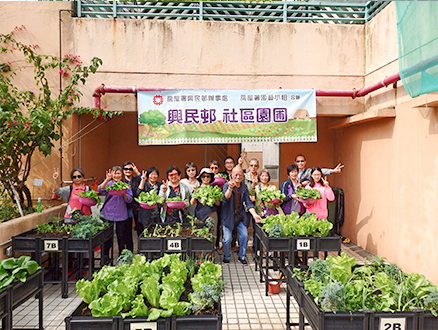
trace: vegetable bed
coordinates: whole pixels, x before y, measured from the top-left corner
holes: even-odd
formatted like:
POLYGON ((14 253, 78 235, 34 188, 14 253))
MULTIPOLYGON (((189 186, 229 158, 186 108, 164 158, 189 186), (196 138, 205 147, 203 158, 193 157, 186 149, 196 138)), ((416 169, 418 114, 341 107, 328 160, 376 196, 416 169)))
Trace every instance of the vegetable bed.
POLYGON ((138 252, 142 254, 156 255, 161 257, 166 253, 184 253, 190 255, 196 252, 205 253, 214 253, 214 244, 211 226, 212 224, 206 221, 206 224, 178 224, 174 226, 168 226, 157 224, 146 229, 142 236, 138 238, 138 252))
POLYGON ((300 308, 299 327, 304 329, 304 316, 313 330, 347 329, 368 330, 376 329, 383 330, 427 330, 438 329, 438 288, 428 281, 423 275, 413 273, 405 274, 396 265, 386 263, 380 258, 366 266, 355 266, 355 260, 343 254, 337 257, 329 257, 325 260, 316 260, 307 267, 297 268, 287 267, 287 325, 290 326, 290 295, 292 294, 298 303, 300 308))
MULTIPOLYGON (((67 236, 68 232, 58 232, 38 233, 36 228, 16 236, 12 237, 12 244, 13 254, 25 252, 31 254, 38 264, 42 266, 42 255, 48 253, 50 254, 48 265, 45 265, 45 283, 61 283, 61 291, 63 299, 68 297, 68 283, 75 283, 77 277, 81 278, 86 271, 92 274, 97 269, 103 266, 103 260, 100 260, 100 267, 95 267, 95 250, 105 244, 112 244, 113 240, 113 223, 106 223, 105 226, 99 227, 96 233, 96 227, 91 228, 85 223, 75 238, 67 236), (85 238, 80 237, 86 237, 92 233, 94 233, 91 237, 85 238), (88 254, 87 262, 83 257, 88 254)), ((64 226, 65 224, 59 225, 64 226)))
POLYGON ((314 214, 307 213, 300 217, 295 211, 288 215, 275 215, 262 219, 262 224, 256 224, 254 232, 256 239, 256 248, 261 253, 256 257, 255 270, 259 269, 260 277, 260 282, 266 281, 266 295, 268 295, 269 287, 269 282, 276 281, 285 282, 285 279, 280 279, 270 278, 269 269, 278 270, 284 274, 286 273, 286 259, 289 265, 303 264, 307 264, 309 251, 313 256, 318 258, 321 251, 326 256, 328 252, 337 252, 339 255, 341 251, 341 236, 326 236, 333 227, 331 223, 326 220, 319 221, 314 214), (298 260, 298 251, 302 255, 298 260), (267 258, 269 254, 272 258, 267 258))
MULTIPOLYGON (((41 270, 33 270, 35 265, 31 265, 32 270, 27 270, 21 269, 21 273, 30 271, 33 274, 20 276, 20 280, 11 284, 3 289, 0 293, 0 317, 2 320, 2 329, 7 330, 12 329, 13 319, 12 320, 13 310, 28 300, 36 295, 38 299, 39 306, 38 311, 39 329, 43 330, 43 274, 41 270)), ((22 256, 18 260, 24 258, 26 259, 30 257, 22 256)), ((22 268, 20 266, 14 269, 22 268)), ((29 260, 24 262, 29 263, 29 260)))
POLYGON ((190 260, 182 261, 179 254, 166 254, 163 258, 146 263, 146 257, 136 254, 131 265, 125 264, 118 266, 106 266, 94 276, 93 281, 81 280, 76 284, 77 292, 85 300, 70 316, 65 319, 67 329, 83 329, 93 323, 93 329, 197 329, 222 329, 222 319, 220 303, 224 282, 218 280, 222 273, 221 266, 208 261, 199 264, 190 260))

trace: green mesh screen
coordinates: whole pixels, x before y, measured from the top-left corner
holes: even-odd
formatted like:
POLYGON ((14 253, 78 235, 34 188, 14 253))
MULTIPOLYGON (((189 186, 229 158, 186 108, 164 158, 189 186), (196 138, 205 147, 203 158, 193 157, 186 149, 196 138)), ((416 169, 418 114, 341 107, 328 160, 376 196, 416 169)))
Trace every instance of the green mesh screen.
POLYGON ((423 94, 438 91, 438 1, 395 1, 396 5, 397 23, 400 76, 405 88, 411 97, 416 97, 423 94))

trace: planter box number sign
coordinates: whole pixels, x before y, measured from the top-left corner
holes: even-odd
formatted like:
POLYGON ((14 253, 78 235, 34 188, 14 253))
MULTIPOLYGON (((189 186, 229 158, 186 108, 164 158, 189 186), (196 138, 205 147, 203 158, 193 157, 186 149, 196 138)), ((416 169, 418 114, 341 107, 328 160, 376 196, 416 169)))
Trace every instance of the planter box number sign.
POLYGON ((44 251, 58 251, 59 249, 58 240, 44 240, 44 251))
POLYGON ((380 321, 380 325, 379 329, 382 330, 406 330, 406 318, 381 318, 380 321))
POLYGON ((296 250, 301 251, 305 251, 310 250, 310 239, 297 239, 296 242, 296 250))
POLYGON ((181 240, 167 240, 167 250, 177 251, 181 251, 182 246, 181 244, 181 240))
POLYGON ((131 323, 130 326, 130 330, 157 330, 157 323, 155 322, 140 322, 138 323, 131 323))

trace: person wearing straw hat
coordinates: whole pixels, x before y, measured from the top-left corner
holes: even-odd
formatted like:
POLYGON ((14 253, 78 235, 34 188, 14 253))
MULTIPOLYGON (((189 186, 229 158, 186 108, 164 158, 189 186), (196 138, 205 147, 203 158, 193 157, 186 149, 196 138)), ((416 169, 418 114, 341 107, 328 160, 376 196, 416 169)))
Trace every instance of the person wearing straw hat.
MULTIPOLYGON (((217 235, 217 228, 218 216, 217 209, 220 204, 220 200, 216 200, 212 207, 206 204, 202 204, 198 199, 191 197, 191 205, 196 205, 195 211, 195 215, 198 223, 203 223, 209 217, 213 218, 215 222, 213 232, 213 236, 216 237, 217 235)), ((202 168, 197 178, 200 184, 200 188, 211 185, 214 180, 214 173, 208 168, 202 168)))

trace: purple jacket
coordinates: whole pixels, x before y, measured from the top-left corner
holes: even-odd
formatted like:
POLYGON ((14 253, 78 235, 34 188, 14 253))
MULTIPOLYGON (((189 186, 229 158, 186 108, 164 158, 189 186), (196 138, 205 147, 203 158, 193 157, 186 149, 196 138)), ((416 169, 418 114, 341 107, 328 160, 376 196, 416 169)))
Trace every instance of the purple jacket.
MULTIPOLYGON (((130 187, 125 191, 128 196, 128 200, 124 199, 123 195, 119 195, 115 196, 109 195, 105 189, 101 189, 100 184, 98 187, 98 192, 106 195, 105 200, 106 203, 102 209, 101 214, 102 218, 106 219, 110 221, 122 221, 128 219, 127 203, 128 205, 133 199, 132 191, 130 187)), ((106 187, 111 185, 116 182, 112 180, 106 184, 106 187)))

